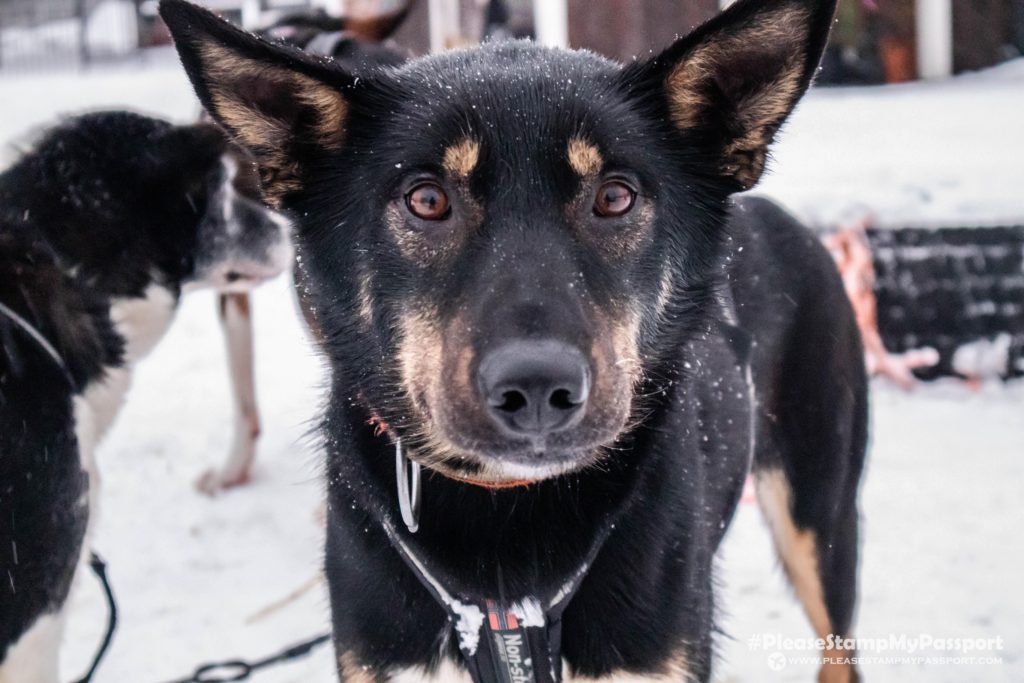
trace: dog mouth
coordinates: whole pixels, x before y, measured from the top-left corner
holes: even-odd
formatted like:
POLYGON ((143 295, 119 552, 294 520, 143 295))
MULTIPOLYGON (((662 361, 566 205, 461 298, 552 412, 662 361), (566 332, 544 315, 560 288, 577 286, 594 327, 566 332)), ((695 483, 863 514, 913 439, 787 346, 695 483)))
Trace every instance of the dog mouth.
POLYGON ((192 288, 212 288, 218 292, 226 294, 250 292, 257 287, 277 277, 287 269, 287 262, 275 260, 275 262, 236 261, 220 264, 200 273, 190 284, 192 288))
POLYGON ((533 462, 525 459, 514 461, 490 458, 485 459, 477 457, 427 461, 422 463, 427 468, 449 479, 465 484, 491 490, 502 490, 526 487, 569 474, 582 468, 595 459, 578 456, 554 455, 542 452, 528 456, 533 462))

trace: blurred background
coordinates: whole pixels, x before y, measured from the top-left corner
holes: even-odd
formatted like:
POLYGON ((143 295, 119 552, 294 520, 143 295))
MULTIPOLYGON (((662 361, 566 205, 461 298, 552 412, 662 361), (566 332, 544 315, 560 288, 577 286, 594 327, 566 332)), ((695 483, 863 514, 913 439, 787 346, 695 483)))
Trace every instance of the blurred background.
MULTIPOLYGON (((898 651, 862 666, 867 680, 1024 681, 1024 590, 1019 586, 1024 559, 1018 524, 1024 517, 1024 130, 1024 0, 842 0, 818 82, 779 136, 767 177, 755 191, 774 197, 813 228, 832 252, 858 316, 873 382, 873 442, 863 496, 863 566, 857 636, 1004 637, 1006 647, 988 661, 927 662, 898 651)), ((108 557, 122 603, 122 628, 97 682, 182 677, 199 661, 266 654, 326 627, 326 596, 316 581, 322 546, 320 463, 314 442, 307 438, 320 402, 323 370, 303 331, 286 278, 256 292, 257 384, 265 425, 255 482, 212 500, 192 488, 194 477, 227 453, 232 405, 212 294, 196 294, 187 299, 168 338, 141 367, 127 407, 100 452, 104 503, 97 545, 108 557), (268 617, 260 610, 285 597, 268 617)), ((0 162, 5 164, 59 117, 99 108, 126 108, 183 122, 196 120, 200 111, 151 0, 0 0, 0 162)), ((495 40, 530 37, 551 45, 587 48, 624 62, 658 50, 726 5, 718 0, 417 0, 389 44, 411 56, 495 40)), ((816 666, 791 659, 782 670, 768 670, 766 651, 752 651, 747 640, 755 633, 807 638, 811 632, 778 571, 760 515, 747 496, 723 547, 719 681, 812 680, 816 666)), ((202 3, 251 31, 297 14, 372 18, 406 7, 405 0, 209 0, 202 3)), ((104 619, 101 594, 87 579, 76 597, 64 670, 78 671, 91 654, 104 619)), ((260 681, 329 681, 334 674, 330 653, 323 649, 309 659, 266 674, 260 681)))
MULTIPOLYGON (((1024 0, 841 0, 835 31, 819 84, 881 84, 940 77, 988 67, 1020 55, 1024 49, 1024 0)), ((421 0, 397 40, 415 54, 478 42, 481 38, 497 36, 536 37, 540 31, 546 41, 588 48, 615 58, 628 59, 670 41, 680 28, 700 24, 731 0, 548 0, 534 5, 533 0, 421 0)), ((157 0, 3 0, 0 4, 0 64, 6 70, 68 66, 139 58, 146 49, 169 43, 169 36, 157 17, 157 0)), ((405 0, 207 0, 202 3, 247 29, 257 30, 287 14, 319 9, 336 16, 375 16, 405 5, 405 0)))

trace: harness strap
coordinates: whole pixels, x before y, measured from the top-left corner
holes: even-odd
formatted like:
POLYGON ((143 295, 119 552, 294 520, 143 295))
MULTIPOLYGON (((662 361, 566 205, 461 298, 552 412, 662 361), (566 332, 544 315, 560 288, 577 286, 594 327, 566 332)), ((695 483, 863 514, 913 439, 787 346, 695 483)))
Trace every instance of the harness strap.
POLYGON ((592 544, 584 561, 554 595, 545 598, 528 597, 511 604, 493 598, 469 599, 454 596, 430 570, 425 561, 416 554, 402 538, 389 520, 383 520, 382 525, 393 547, 419 581, 446 611, 466 667, 474 683, 562 683, 561 637, 562 633, 562 616, 578 589, 615 525, 615 516, 611 516, 592 544))
POLYGON ((78 387, 65 362, 59 352, 39 330, 15 311, 0 302, 0 314, 9 319, 32 339, 56 364, 64 376, 72 390, 76 391, 78 387))

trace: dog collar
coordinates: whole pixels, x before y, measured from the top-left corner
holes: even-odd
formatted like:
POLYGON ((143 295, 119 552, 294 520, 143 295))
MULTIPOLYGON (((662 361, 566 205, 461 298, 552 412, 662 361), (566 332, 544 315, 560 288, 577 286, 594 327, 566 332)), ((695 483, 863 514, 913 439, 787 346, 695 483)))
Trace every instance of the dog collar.
POLYGON ((37 345, 55 364, 64 376, 73 391, 77 391, 78 387, 63 358, 57 350, 39 330, 16 312, 0 302, 0 315, 7 318, 26 333, 37 345))

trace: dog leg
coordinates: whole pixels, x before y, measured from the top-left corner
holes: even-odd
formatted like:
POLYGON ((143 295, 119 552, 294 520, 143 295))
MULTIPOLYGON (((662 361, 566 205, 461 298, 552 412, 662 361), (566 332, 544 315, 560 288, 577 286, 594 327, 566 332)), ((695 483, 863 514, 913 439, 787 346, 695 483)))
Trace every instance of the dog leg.
POLYGON ((233 442, 228 459, 220 470, 212 469, 203 474, 197 483, 198 490, 211 495, 223 489, 243 484, 248 482, 255 457, 256 445, 260 432, 260 421, 255 393, 253 333, 251 315, 251 301, 248 294, 224 294, 219 297, 219 316, 225 336, 231 383, 234 396, 235 410, 233 442))
POLYGON ((59 683, 59 652, 64 631, 65 615, 63 607, 59 612, 41 616, 8 651, 8 655, 0 666, 0 683, 59 683))
MULTIPOLYGON (((826 593, 840 591, 852 603, 855 575, 856 560, 839 563, 829 561, 836 553, 822 553, 820 535, 811 529, 796 527, 792 513, 791 490, 783 470, 771 468, 755 472, 755 483, 758 501, 770 529, 776 550, 782 562, 785 572, 801 603, 818 638, 825 639, 831 635, 849 638, 850 619, 830 612, 826 593)), ((853 667, 840 661, 832 661, 854 656, 854 652, 838 653, 825 652, 826 661, 819 673, 819 683, 850 683, 857 680, 856 673, 853 667)), ((852 523, 827 541, 828 546, 837 543, 848 546, 847 550, 856 553, 856 515, 852 515, 852 523)))

